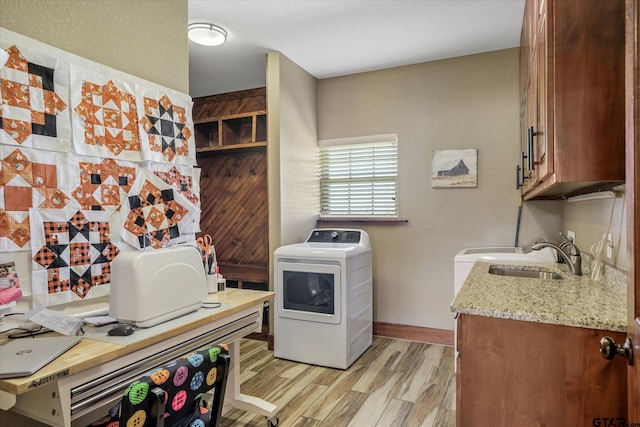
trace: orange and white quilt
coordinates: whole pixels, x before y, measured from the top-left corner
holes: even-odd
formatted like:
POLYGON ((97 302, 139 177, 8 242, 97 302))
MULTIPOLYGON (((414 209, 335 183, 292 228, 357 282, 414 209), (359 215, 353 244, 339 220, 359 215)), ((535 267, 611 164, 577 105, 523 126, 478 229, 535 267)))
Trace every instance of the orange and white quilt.
POLYGON ((138 99, 143 100, 138 105, 138 114, 140 118, 140 135, 142 144, 143 156, 146 160, 163 163, 190 165, 196 165, 195 148, 195 141, 192 126, 192 102, 189 96, 174 94, 170 95, 137 85, 138 99))
POLYGON ((66 152, 70 149, 71 135, 69 106, 69 67, 67 63, 33 49, 24 48, 20 49, 14 44, 7 47, 5 43, 0 44, 9 54, 9 58, 5 66, 0 71, 0 143, 2 144, 66 152))
MULTIPOLYGON (((153 173, 164 182, 169 185, 182 194, 185 198, 199 209, 201 208, 200 199, 200 168, 188 166, 157 164, 152 164, 153 173)), ((200 231, 200 214, 194 218, 194 230, 196 233, 200 231)))
POLYGON ((140 250, 150 247, 156 249, 179 243, 195 242, 195 233, 199 231, 196 220, 200 215, 200 209, 177 190, 146 169, 140 169, 135 182, 128 195, 126 201, 122 204, 118 213, 119 217, 121 239, 136 249, 140 250))
POLYGON ((108 295, 111 263, 119 252, 163 247, 178 243, 194 243, 200 220, 200 169, 196 167, 195 143, 190 96, 97 63, 0 27, 0 46, 9 53, 9 61, 0 71, 0 253, 21 252, 20 268, 32 272, 30 279, 25 277, 25 290, 32 295, 34 304, 50 305, 108 295))
POLYGON ((67 157, 59 153, 5 145, 0 145, 0 251, 14 251, 29 250, 30 231, 30 219, 29 212, 30 208, 62 209, 75 203, 64 183, 59 177, 68 175, 68 164, 63 160, 67 157))
POLYGON ((111 276, 111 263, 120 251, 117 244, 112 239, 109 221, 111 212, 67 209, 31 209, 32 222, 31 226, 32 270, 32 293, 34 304, 51 305, 108 295, 111 276))
POLYGON ((112 158, 134 161, 143 161, 139 135, 137 103, 133 84, 128 83, 77 67, 72 65, 70 74, 71 82, 71 102, 73 109, 72 118, 73 140, 75 150, 78 154, 90 156, 112 158))
POLYGON ((117 210, 125 199, 135 180, 138 167, 135 163, 107 158, 103 159, 88 157, 81 157, 70 169, 70 179, 73 184, 71 194, 84 210, 117 210))

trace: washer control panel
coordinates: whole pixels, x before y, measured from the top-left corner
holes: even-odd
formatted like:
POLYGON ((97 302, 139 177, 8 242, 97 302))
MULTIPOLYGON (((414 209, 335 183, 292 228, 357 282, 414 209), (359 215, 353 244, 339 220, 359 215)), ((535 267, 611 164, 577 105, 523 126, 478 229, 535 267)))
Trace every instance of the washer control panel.
POLYGON ((361 240, 361 232, 357 230, 331 229, 317 229, 312 231, 307 240, 307 242, 325 243, 337 243, 358 244, 361 240))

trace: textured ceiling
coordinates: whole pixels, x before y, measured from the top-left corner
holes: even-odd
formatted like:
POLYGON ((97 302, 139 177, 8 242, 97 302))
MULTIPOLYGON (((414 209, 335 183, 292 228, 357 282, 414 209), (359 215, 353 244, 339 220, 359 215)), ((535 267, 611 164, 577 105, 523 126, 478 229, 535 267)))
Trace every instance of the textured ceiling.
POLYGON ((316 78, 321 79, 502 49, 518 46, 524 8, 524 0, 228 0, 189 0, 189 22, 209 22, 224 27, 229 34, 227 43, 217 47, 205 47, 189 42, 190 94, 194 97, 265 86, 266 76, 266 53, 278 50, 316 78))

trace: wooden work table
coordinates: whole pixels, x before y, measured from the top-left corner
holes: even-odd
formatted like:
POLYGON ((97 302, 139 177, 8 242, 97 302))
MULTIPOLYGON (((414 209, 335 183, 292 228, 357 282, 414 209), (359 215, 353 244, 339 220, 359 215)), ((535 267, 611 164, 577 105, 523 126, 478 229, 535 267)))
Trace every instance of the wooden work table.
POLYGON ((261 331, 263 306, 274 298, 274 293, 270 292, 239 289, 228 289, 221 292, 209 294, 208 302, 219 302, 223 307, 216 309, 199 309, 196 320, 184 320, 189 318, 178 318, 150 328, 140 330, 141 338, 121 344, 91 339, 89 333, 75 346, 31 376, 11 379, 0 379, 0 409, 12 410, 50 425, 68 427, 87 417, 100 408, 112 403, 121 397, 123 388, 133 379, 155 366, 176 358, 203 345, 215 342, 223 342, 229 345, 232 360, 225 403, 262 414, 271 420, 278 409, 274 405, 256 398, 239 394, 239 339, 251 333, 261 331))

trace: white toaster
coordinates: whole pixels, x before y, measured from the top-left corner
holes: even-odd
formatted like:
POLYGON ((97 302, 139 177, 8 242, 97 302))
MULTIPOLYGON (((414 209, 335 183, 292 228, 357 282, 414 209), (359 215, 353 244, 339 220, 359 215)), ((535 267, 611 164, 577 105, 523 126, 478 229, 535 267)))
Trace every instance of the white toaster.
POLYGON ((111 267, 111 277, 109 315, 121 322, 130 323, 139 327, 149 327, 194 311, 201 307, 202 303, 207 297, 207 284, 202 259, 198 250, 191 246, 178 246, 176 247, 140 252, 121 252, 113 261, 111 267))

